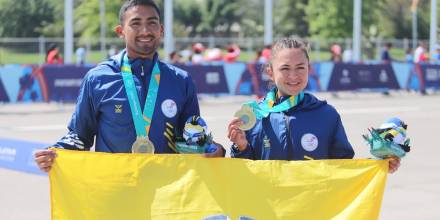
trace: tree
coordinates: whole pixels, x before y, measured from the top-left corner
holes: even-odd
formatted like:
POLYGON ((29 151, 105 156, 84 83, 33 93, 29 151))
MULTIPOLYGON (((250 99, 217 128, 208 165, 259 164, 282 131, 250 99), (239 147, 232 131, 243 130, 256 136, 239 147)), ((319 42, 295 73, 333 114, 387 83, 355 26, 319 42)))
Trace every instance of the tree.
MULTIPOLYGON (((402 0, 388 0, 387 2, 381 10, 383 11, 383 17, 380 30, 382 31, 384 37, 395 38, 412 38, 412 13, 410 9, 411 3, 410 1, 402 0)), ((419 1, 418 6, 417 12, 418 33, 418 37, 422 39, 426 39, 429 37, 430 13, 430 1, 419 1)))
POLYGON ((306 16, 306 8, 309 0, 298 0, 294 1, 288 0, 282 0, 280 1, 275 1, 275 3, 280 2, 277 4, 275 4, 274 11, 274 27, 274 31, 278 37, 285 36, 295 35, 305 37, 309 36, 309 23, 306 16))
POLYGON ((197 35, 197 28, 202 21, 202 13, 200 9, 200 5, 203 4, 203 1, 185 0, 181 0, 177 1, 174 1, 173 9, 174 19, 174 35, 182 37, 193 36, 197 35))
POLYGON ((52 0, 17 0, 13 1, 7 0, 0 0, 0 20, 2 21, 0 27, 0 37, 36 37, 40 36, 40 28, 49 23, 53 23, 55 19, 54 15, 55 7, 52 0))
POLYGON ((243 12, 245 10, 244 7, 239 7, 241 6, 238 1, 222 0, 205 0, 201 6, 202 14, 203 19, 201 23, 197 28, 197 32, 203 36, 211 36, 209 35, 218 36, 230 36, 231 32, 231 27, 236 21, 240 19, 243 12))

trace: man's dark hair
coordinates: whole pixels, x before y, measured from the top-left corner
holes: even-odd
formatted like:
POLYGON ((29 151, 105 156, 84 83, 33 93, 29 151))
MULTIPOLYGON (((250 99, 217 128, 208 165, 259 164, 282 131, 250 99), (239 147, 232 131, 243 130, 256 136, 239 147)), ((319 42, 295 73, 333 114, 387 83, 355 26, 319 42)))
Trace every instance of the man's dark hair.
POLYGON ((126 11, 131 8, 140 5, 145 6, 149 6, 154 8, 160 17, 160 11, 158 7, 154 1, 152 0, 126 0, 120 9, 119 13, 119 17, 120 23, 122 25, 124 20, 124 16, 126 11))

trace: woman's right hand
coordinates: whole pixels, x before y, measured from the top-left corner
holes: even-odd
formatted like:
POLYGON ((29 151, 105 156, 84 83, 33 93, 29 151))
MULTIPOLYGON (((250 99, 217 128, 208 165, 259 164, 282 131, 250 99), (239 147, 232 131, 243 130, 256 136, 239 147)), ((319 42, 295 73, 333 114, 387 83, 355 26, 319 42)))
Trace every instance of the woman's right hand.
POLYGON ((51 168, 55 159, 56 155, 55 151, 48 149, 44 150, 40 150, 35 153, 35 161, 39 168, 41 170, 44 172, 49 172, 49 171, 51 168))
POLYGON ((240 151, 244 151, 247 148, 248 142, 244 131, 239 129, 239 126, 243 124, 243 122, 238 118, 234 118, 230 123, 228 126, 228 138, 229 138, 231 142, 235 143, 235 144, 240 151))

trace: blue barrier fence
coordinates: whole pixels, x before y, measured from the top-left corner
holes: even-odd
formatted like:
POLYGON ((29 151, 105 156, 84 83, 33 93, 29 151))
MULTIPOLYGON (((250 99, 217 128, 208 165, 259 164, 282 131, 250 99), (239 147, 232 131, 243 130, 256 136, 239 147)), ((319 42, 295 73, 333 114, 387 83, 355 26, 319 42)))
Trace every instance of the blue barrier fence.
POLYGON ((34 160, 34 152, 39 149, 42 149, 48 146, 48 144, 42 144, 44 143, 22 141, 9 139, 4 139, 0 138, 0 167, 34 174, 44 175, 46 174, 39 170, 34 160))
MULTIPOLYGON (((360 64, 321 62, 312 64, 307 90, 314 91, 349 91, 367 89, 373 90, 406 89, 424 90, 428 88, 440 89, 440 65, 399 63, 385 64, 360 64)), ((82 78, 94 66, 58 65, 45 65, 41 66, 31 65, 6 65, 0 67, 0 102, 26 102, 51 101, 74 102, 77 97, 82 78)), ((256 63, 234 63, 232 64, 208 65, 184 65, 178 66, 189 72, 195 82, 198 92, 204 94, 264 94, 269 89, 270 81, 266 75, 262 73, 263 65, 256 63)))

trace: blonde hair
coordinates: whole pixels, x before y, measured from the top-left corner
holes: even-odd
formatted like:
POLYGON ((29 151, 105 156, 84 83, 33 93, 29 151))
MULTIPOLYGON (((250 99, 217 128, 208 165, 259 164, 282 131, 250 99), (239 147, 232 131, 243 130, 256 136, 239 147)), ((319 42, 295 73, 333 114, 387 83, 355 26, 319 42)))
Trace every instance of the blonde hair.
POLYGON ((285 49, 289 49, 293 48, 297 49, 301 49, 304 53, 308 61, 310 61, 309 56, 309 45, 307 41, 303 39, 296 36, 290 36, 276 41, 272 47, 271 52, 271 57, 268 62, 269 67, 272 67, 272 61, 277 55, 280 50, 285 49))

